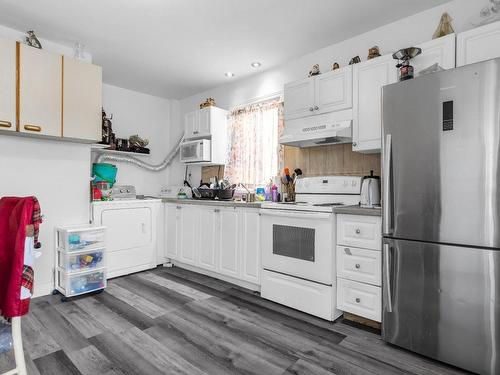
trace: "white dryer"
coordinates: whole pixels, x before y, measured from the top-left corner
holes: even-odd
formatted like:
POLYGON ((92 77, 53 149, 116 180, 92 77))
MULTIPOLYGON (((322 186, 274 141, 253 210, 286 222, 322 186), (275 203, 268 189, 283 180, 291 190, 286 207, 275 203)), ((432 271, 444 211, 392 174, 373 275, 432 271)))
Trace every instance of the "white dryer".
POLYGON ((155 268, 157 264, 157 254, 159 250, 160 240, 159 225, 161 225, 161 199, 147 198, 145 199, 126 199, 107 201, 92 202, 92 212, 93 224, 107 227, 107 260, 108 278, 111 278, 149 269, 155 268))

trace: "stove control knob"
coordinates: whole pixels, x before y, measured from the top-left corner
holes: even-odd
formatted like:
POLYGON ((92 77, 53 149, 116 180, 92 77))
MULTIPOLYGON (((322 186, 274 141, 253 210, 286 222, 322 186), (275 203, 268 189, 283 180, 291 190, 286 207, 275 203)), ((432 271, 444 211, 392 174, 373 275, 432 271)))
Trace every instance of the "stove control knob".
POLYGON ((119 190, 120 193, 124 193, 124 190, 122 189, 119 190))

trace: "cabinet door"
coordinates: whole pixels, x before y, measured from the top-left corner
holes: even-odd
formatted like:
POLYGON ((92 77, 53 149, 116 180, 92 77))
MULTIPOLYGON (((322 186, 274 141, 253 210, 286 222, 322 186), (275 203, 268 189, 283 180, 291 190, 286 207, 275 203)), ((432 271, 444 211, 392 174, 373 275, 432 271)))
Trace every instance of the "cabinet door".
POLYGON ((352 65, 344 68, 338 69, 321 75, 315 78, 315 100, 314 113, 319 114, 351 108, 352 106, 352 65))
POLYGON ((487 60, 500 57, 500 22, 497 22, 490 24, 457 34, 457 66, 462 66, 487 60))
POLYGON ((194 206, 185 205, 180 208, 180 223, 179 227, 180 231, 180 248, 179 246, 180 253, 179 260, 184 263, 195 264, 196 262, 196 257, 198 242, 198 230, 199 208, 194 206))
POLYGON ((212 108, 211 109, 210 107, 199 110, 199 114, 198 119, 197 128, 195 131, 195 135, 198 136, 210 136, 211 134, 212 108))
POLYGON ((177 226, 181 224, 180 223, 181 208, 171 204, 165 204, 165 242, 164 246, 167 258, 174 259, 174 260, 178 259, 178 240, 179 242, 178 233, 180 231, 177 226))
POLYGON ((245 280, 256 284, 260 284, 260 271, 261 267, 260 246, 260 214, 256 211, 250 211, 244 210, 240 211, 241 227, 241 243, 240 247, 241 261, 241 278, 245 280))
POLYGON ((411 63, 414 68, 415 74, 417 77, 421 70, 425 69, 436 63, 441 67, 445 69, 450 69, 455 68, 455 34, 451 34, 446 36, 426 42, 417 46, 422 49, 422 54, 411 60, 411 63))
POLYGON ((199 111, 192 111, 194 112, 187 113, 185 116, 185 133, 184 137, 187 139, 191 138, 196 137, 196 133, 198 128, 198 121, 199 111))
POLYGON ((381 95, 383 86, 397 81, 397 75, 396 62, 391 55, 386 55, 361 63, 354 65, 353 72, 353 96, 354 100, 353 143, 353 151, 366 152, 380 152, 381 146, 381 95))
POLYGON ((216 270, 217 251, 216 253, 217 245, 217 238, 219 219, 219 209, 215 209, 212 207, 204 207, 200 209, 199 239, 200 237, 198 264, 199 266, 213 271, 216 270))
POLYGON ((74 138, 95 141, 101 141, 102 125, 102 117, 101 113, 102 105, 102 68, 98 66, 67 57, 63 57, 63 124, 62 133, 63 137, 74 138))
POLYGON ((314 78, 306 78, 306 79, 284 85, 284 109, 285 119, 293 119, 312 115, 314 111, 314 97, 315 93, 314 84, 314 78))
POLYGON ((20 109, 19 120, 20 132, 33 133, 54 136, 61 136, 62 126, 62 57, 58 55, 34 48, 23 44, 19 44, 19 101, 20 109))
POLYGON ((16 129, 16 42, 4 39, 0 39, 0 129, 15 131, 16 129))
POLYGON ((233 207, 228 209, 221 209, 220 216, 219 242, 220 246, 219 263, 219 271, 224 274, 235 277, 239 277, 239 270, 238 243, 239 236, 238 234, 239 230, 238 213, 233 207))

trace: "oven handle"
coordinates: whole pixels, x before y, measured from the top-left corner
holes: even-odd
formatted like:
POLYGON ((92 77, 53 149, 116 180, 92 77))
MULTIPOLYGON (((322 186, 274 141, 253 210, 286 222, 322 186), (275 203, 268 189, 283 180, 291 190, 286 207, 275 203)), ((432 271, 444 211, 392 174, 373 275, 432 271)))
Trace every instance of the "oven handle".
POLYGON ((299 217, 299 218, 322 219, 330 219, 333 215, 329 213, 314 212, 300 211, 288 211, 269 209, 260 210, 261 215, 265 216, 280 217, 295 218, 299 217))

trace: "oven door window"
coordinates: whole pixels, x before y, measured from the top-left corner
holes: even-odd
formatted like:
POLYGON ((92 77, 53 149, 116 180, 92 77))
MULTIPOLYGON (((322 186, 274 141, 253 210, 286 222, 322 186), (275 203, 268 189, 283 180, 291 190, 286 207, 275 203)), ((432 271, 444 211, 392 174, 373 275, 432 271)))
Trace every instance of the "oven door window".
POLYGON ((312 262, 315 262, 315 230, 316 229, 281 225, 274 224, 273 227, 273 254, 289 257, 312 262))

